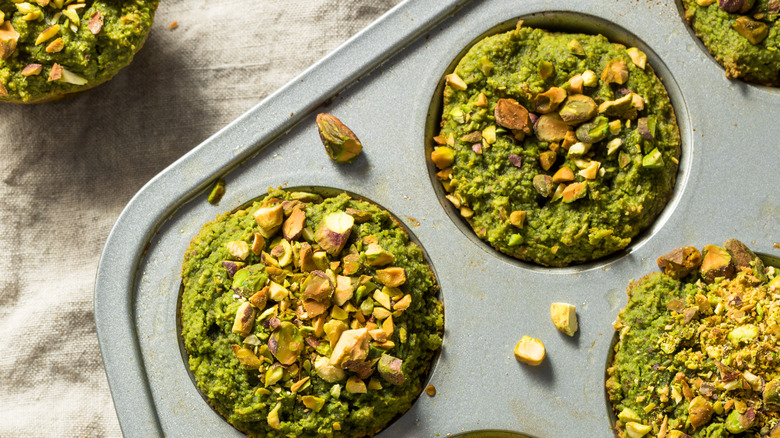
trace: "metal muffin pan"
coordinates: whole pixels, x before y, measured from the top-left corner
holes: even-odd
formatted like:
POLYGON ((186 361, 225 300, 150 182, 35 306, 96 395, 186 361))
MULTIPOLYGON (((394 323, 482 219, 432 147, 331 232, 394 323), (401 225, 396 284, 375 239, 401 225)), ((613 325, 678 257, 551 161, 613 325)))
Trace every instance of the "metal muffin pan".
POLYGON ((777 179, 779 125, 774 121, 780 95, 772 89, 728 80, 691 36, 674 2, 517 0, 408 0, 155 177, 131 200, 112 230, 101 258, 95 289, 95 318, 106 371, 123 433, 127 436, 243 436, 207 405, 192 381, 178 337, 177 314, 182 256, 189 242, 204 223, 265 193, 269 187, 321 186, 350 191, 386 207, 412 231, 427 253, 440 282, 446 317, 443 348, 429 376, 438 393, 434 398, 423 394, 407 413, 377 436, 435 437, 482 431, 504 431, 532 437, 611 436, 611 419, 604 389, 604 370, 613 337, 612 322, 626 301, 625 289, 630 280, 655 270, 655 257, 678 246, 718 243, 730 237, 741 239, 758 252, 777 256, 780 205, 772 195, 777 179), (601 32, 614 41, 641 47, 670 92, 684 144, 675 194, 655 224, 622 253, 587 264, 564 268, 544 268, 505 257, 477 239, 443 197, 428 157, 442 78, 462 51, 485 33, 501 30, 521 17, 530 25, 565 31, 601 32), (365 146, 363 154, 351 165, 332 163, 324 153, 313 120, 321 110, 333 113, 354 130, 365 146), (550 321, 549 306, 552 301, 576 303, 581 329, 573 339, 558 332, 550 321), (527 367, 512 358, 513 345, 525 334, 544 340, 548 356, 540 367, 527 367), (217 176, 227 179, 227 192, 218 207, 206 203, 207 189, 217 176))

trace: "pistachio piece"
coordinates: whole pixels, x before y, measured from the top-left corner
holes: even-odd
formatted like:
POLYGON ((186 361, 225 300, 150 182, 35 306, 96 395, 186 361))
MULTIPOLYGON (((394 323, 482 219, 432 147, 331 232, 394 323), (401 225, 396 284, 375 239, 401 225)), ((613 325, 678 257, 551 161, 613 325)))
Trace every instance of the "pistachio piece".
POLYGON ((593 99, 588 96, 579 94, 580 95, 572 95, 567 98, 563 106, 559 112, 562 120, 569 125, 578 125, 594 117, 597 113, 598 107, 593 99))
POLYGON ((445 76, 446 83, 452 88, 456 90, 463 91, 467 89, 467 84, 455 73, 453 73, 445 76))
POLYGON ((265 268, 262 264, 255 264, 240 269, 233 274, 233 280, 231 286, 232 291, 235 293, 245 297, 249 297, 253 295, 263 287, 268 280, 268 274, 265 268))
POLYGON ((606 117, 598 116, 593 121, 580 125, 576 131, 577 138, 582 142, 591 144, 603 140, 607 136, 609 128, 609 121, 606 117))
POLYGON ((731 259, 731 255, 725 250, 714 245, 708 245, 703 248, 703 257, 700 272, 703 280, 708 283, 713 283, 717 277, 733 278, 735 273, 733 264, 731 259))
POLYGON ((91 33, 95 35, 99 33, 103 27, 104 21, 104 17, 102 13, 96 10, 91 16, 87 26, 91 33))
POLYGON ((736 409, 731 412, 726 419, 725 422, 726 429, 733 434, 739 434, 745 432, 752 426, 756 418, 756 414, 754 408, 750 407, 743 413, 741 413, 736 409))
POLYGON ((226 246, 228 251, 231 256, 240 260, 244 260, 248 257, 249 253, 249 246, 246 242, 240 241, 229 241, 226 246))
POLYGON ((640 438, 644 436, 652 430, 652 427, 648 425, 644 425, 640 423, 636 422, 628 422, 625 427, 628 438, 640 438))
POLYGON ((590 143, 577 142, 569 147, 567 155, 569 157, 580 157, 584 155, 590 151, 592 144, 590 143))
POLYGON ((718 7, 723 10, 730 13, 745 13, 753 7, 755 0, 718 0, 718 7))
POLYGON ((273 236, 282 224, 284 217, 283 211, 281 203, 268 207, 262 207, 254 212, 253 216, 258 225, 259 231, 262 236, 267 239, 273 236))
POLYGON ((678 248, 657 258, 657 265, 667 275, 675 279, 680 279, 686 276, 691 272, 697 270, 701 263, 701 254, 695 247, 690 246, 678 248))
POLYGON ((382 378, 389 383, 395 385, 401 385, 405 382, 406 378, 402 368, 403 364, 403 360, 387 354, 382 354, 377 364, 377 370, 382 378))
POLYGON ((345 246, 350 235, 354 224, 353 217, 343 212, 335 212, 329 214, 323 218, 315 234, 316 239, 321 248, 329 254, 334 255, 338 255, 345 246))
POLYGON ((342 332, 335 346, 329 360, 331 365, 340 366, 347 360, 356 361, 366 359, 368 354, 369 342, 368 330, 365 327, 360 329, 347 330, 342 332))
POLYGON ((373 267, 384 266, 391 263, 395 260, 395 256, 392 254, 384 250, 382 247, 375 243, 370 243, 368 247, 365 252, 366 260, 366 264, 373 267))
POLYGON ((494 114, 497 124, 508 129, 522 131, 526 133, 530 133, 531 121, 527 109, 513 99, 507 99, 503 98, 499 99, 495 107, 494 114))
POLYGON ((393 309, 397 311, 399 310, 402 311, 408 309, 411 303, 412 299, 411 300, 411 295, 407 294, 406 294, 398 301, 393 305, 393 309))
POLYGON ((42 65, 40 64, 29 64, 23 69, 21 73, 23 76, 27 76, 38 75, 42 72, 42 65))
POLYGON ((359 255, 355 254, 349 254, 342 259, 343 266, 342 267, 342 273, 348 276, 356 274, 360 271, 361 265, 361 260, 359 255))
POLYGON ((541 79, 544 80, 555 75, 555 67, 551 62, 543 60, 539 62, 537 67, 538 73, 541 79))
POLYGON ((329 157, 336 162, 350 162, 362 152, 362 145, 356 135, 335 116, 325 113, 319 113, 316 119, 316 122, 321 140, 329 157))
POLYGON ((733 263, 735 264, 736 268, 745 270, 752 271, 753 275, 764 281, 766 281, 765 266, 762 260, 742 242, 736 239, 728 239, 724 244, 724 249, 728 251, 731 254, 733 263))
POLYGON ((567 151, 569 150, 571 146, 577 143, 577 139, 576 134, 574 130, 569 130, 566 134, 562 143, 561 144, 561 148, 562 148, 567 151))
POLYGON ((548 175, 538 174, 533 179, 533 186, 537 193, 543 197, 547 197, 551 194, 554 189, 552 178, 548 175))
POLYGON ((557 87, 552 87, 544 93, 539 93, 534 99, 534 103, 535 111, 541 114, 546 114, 557 110, 558 106, 566 99, 567 93, 564 89, 557 87))
POLYGON ((642 422, 641 418, 630 408, 625 408, 617 415, 619 419, 625 423, 632 422, 642 422))
POLYGON ((597 177, 601 162, 595 161, 590 161, 587 167, 579 171, 577 174, 589 180, 593 180, 597 177))
POLYGON ((558 142, 564 140, 569 130, 569 126, 564 122, 559 114, 555 113, 541 115, 535 124, 535 135, 540 141, 549 142, 558 142))
POLYGON ((39 45, 48 40, 52 38, 59 32, 60 28, 61 27, 57 24, 49 27, 43 31, 39 34, 35 41, 35 45, 39 45))
POLYGON ((315 412, 319 412, 323 408, 325 401, 323 398, 308 395, 301 397, 301 402, 309 409, 315 412))
POLYGON ((342 333, 347 330, 347 326, 345 322, 338 320, 334 319, 325 323, 323 328, 326 335, 332 348, 335 347, 342 333))
POLYGON ((436 394, 436 388, 433 386, 435 385, 428 385, 425 389, 426 394, 431 397, 434 397, 436 394))
POLYGON ((623 59, 616 58, 608 62, 601 75, 601 80, 607 84, 611 83, 624 84, 628 79, 629 72, 623 59))
POLYGON ((404 269, 399 267, 389 267, 389 268, 378 270, 377 269, 375 278, 382 284, 389 287, 398 287, 405 283, 407 277, 404 269))
POLYGON ((576 55, 583 56, 585 55, 585 52, 581 44, 578 40, 574 39, 573 39, 568 43, 567 47, 570 52, 576 55))
POLYGON ((48 53, 55 53, 59 52, 63 49, 65 44, 63 39, 61 38, 57 38, 48 45, 45 50, 48 53))
POLYGON ((312 300, 324 303, 329 303, 334 290, 333 284, 330 278, 323 272, 319 270, 313 270, 301 285, 302 290, 301 297, 304 300, 312 300))
POLYGON ((454 150, 446 146, 442 146, 434 150, 431 154, 431 159, 438 169, 443 169, 448 168, 454 162, 455 154, 454 150))
POLYGON ((255 307, 259 309, 264 309, 267 302, 268 297, 269 293, 269 288, 265 287, 253 295, 249 298, 249 302, 255 307))
POLYGON ((767 24, 744 16, 738 16, 732 26, 737 32, 748 40, 751 44, 756 45, 760 44, 769 34, 769 28, 767 24))
POLYGON ((702 396, 696 396, 691 401, 688 409, 691 426, 695 429, 707 424, 710 420, 712 416, 713 410, 711 403, 702 396))
POLYGON ((774 379, 766 383, 763 390, 763 400, 765 405, 770 405, 774 408, 780 407, 780 380, 774 379))
POLYGON ((304 340, 297 327, 289 321, 282 321, 278 327, 273 332, 269 338, 268 343, 268 349, 281 364, 286 365, 291 365, 295 362, 302 351, 304 346, 304 340))
POLYGON ((569 87, 565 90, 572 94, 582 94, 583 90, 584 80, 581 74, 576 74, 569 79, 567 83, 569 87))
POLYGON ((552 182, 556 183, 562 183, 574 181, 575 177, 573 172, 570 167, 561 166, 552 177, 552 182))
POLYGON ((624 117, 627 111, 632 108, 633 97, 634 93, 629 93, 618 99, 610 101, 606 101, 599 105, 598 112, 609 117, 624 117))
POLYGON ((356 376, 350 376, 347 380, 345 387, 346 391, 350 393, 366 393, 367 389, 365 383, 361 379, 356 376))
POLYGON ((0 59, 4 60, 10 57, 16 49, 17 43, 21 35, 15 30, 10 21, 6 21, 0 24, 0 59))
POLYGON ((587 183, 583 182, 578 182, 567 185, 562 194, 562 199, 564 203, 570 203, 582 198, 587 195, 587 183))
POLYGON ((544 171, 548 171, 555 163, 557 156, 556 151, 549 150, 544 152, 540 153, 539 158, 540 165, 544 171))
POLYGON ((649 169, 658 169, 663 168, 664 164, 661 152, 656 148, 655 148, 642 158, 642 167, 649 169))
POLYGON ((245 369, 258 369, 263 365, 263 361, 256 356, 252 350, 245 348, 243 348, 238 345, 233 344, 231 347, 234 353, 240 364, 244 366, 245 369))
POLYGON ((514 349, 514 355, 517 360, 523 363, 534 366, 540 365, 545 356, 545 349, 544 345, 540 340, 532 338, 528 336, 523 336, 514 349))
POLYGON ((239 307, 237 311, 232 329, 232 332, 244 337, 248 336, 253 327, 255 318, 255 311, 250 302, 244 302, 239 307))
POLYGON ((598 85, 599 79, 595 72, 591 70, 587 70, 582 73, 583 81, 583 85, 587 87, 594 87, 598 85))
POLYGON ((754 325, 750 324, 744 324, 746 325, 741 325, 735 328, 728 333, 727 338, 733 345, 737 345, 743 342, 747 342, 757 338, 759 333, 758 327, 754 325))
POLYGON ((551 318, 556 328, 569 336, 574 336, 578 328, 578 323, 576 313, 576 307, 567 303, 556 302, 551 304, 550 310, 551 318))
POLYGON ((350 277, 339 275, 336 282, 336 288, 332 296, 333 303, 338 306, 342 306, 353 297, 354 293, 354 287, 352 279, 350 277))
POLYGON ((293 209, 289 217, 283 222, 282 231, 284 238, 288 241, 297 239, 302 233, 306 217, 306 213, 297 206, 293 208, 293 209))
POLYGON ((646 65, 647 57, 645 53, 635 47, 628 48, 626 51, 629 56, 634 64, 641 69, 644 70, 646 65))
POLYGON ((274 407, 268 414, 266 420, 268 425, 274 429, 278 430, 281 426, 281 421, 279 415, 282 405, 279 401, 274 407))
POLYGON ((522 229, 526 218, 526 211, 520 210, 516 210, 511 213, 509 219, 510 223, 514 226, 522 229))
POLYGON ((651 117, 645 117, 637 119, 637 130, 642 136, 645 140, 653 140, 656 134, 656 130, 657 122, 655 118, 651 117))

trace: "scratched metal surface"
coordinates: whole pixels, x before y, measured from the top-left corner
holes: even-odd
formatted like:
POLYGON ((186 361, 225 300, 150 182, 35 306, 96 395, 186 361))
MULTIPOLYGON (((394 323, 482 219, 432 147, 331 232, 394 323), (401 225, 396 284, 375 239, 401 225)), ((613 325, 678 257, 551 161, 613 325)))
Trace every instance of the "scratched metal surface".
POLYGON ((629 281, 655 269, 655 257, 682 244, 700 246, 734 237, 749 243, 756 251, 777 256, 780 208, 769 184, 777 181, 779 124, 772 122, 780 97, 776 90, 728 80, 684 24, 674 1, 637 1, 499 0, 410 0, 399 5, 362 33, 155 177, 128 204, 107 241, 99 268, 95 292, 96 321, 103 357, 119 419, 126 436, 242 436, 208 406, 192 382, 178 338, 176 314, 182 253, 201 225, 221 213, 263 195, 269 186, 323 186, 354 192, 387 208, 405 224, 424 247, 439 278, 446 311, 444 347, 429 379, 439 392, 434 398, 423 395, 409 411, 378 436, 430 437, 489 430, 515 432, 532 437, 611 436, 610 417, 603 389, 604 369, 613 335, 611 324, 626 301, 624 290, 629 281), (684 147, 674 196, 654 226, 624 252, 590 264, 566 268, 542 268, 503 257, 476 239, 443 197, 428 157, 437 89, 453 60, 482 34, 511 26, 521 16, 529 24, 552 29, 603 33, 613 40, 642 48, 665 83, 675 107, 684 147), (337 165, 326 158, 312 120, 324 103, 357 133, 365 145, 364 154, 351 165, 337 165), (555 300, 577 304, 581 329, 573 339, 559 333, 549 321, 549 304, 555 300), (549 356, 539 368, 520 365, 511 354, 516 341, 525 334, 544 340, 549 356), (225 176, 228 191, 218 207, 206 203, 206 189, 217 176, 225 176))

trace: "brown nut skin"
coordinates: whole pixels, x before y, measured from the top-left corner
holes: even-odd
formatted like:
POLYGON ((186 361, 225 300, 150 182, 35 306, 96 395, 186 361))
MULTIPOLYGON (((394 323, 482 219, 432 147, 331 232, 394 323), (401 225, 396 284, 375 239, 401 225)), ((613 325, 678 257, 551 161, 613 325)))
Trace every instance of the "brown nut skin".
POLYGON ((765 270, 765 266, 762 260, 742 242, 736 239, 729 239, 724 242, 723 248, 731 254, 733 262, 737 269, 752 271, 752 274, 762 282, 767 280, 765 270))
POLYGON ((723 10, 730 13, 745 13, 753 7, 755 0, 718 0, 718 7, 723 10))
POLYGON ((701 265, 701 254, 697 248, 690 246, 678 248, 657 258, 657 266, 667 275, 675 279, 679 279, 685 277, 691 272, 695 271, 701 265))
POLYGON ((499 99, 495 107, 494 114, 497 124, 509 129, 522 131, 526 133, 530 133, 531 121, 529 114, 526 108, 513 99, 503 99, 499 99))

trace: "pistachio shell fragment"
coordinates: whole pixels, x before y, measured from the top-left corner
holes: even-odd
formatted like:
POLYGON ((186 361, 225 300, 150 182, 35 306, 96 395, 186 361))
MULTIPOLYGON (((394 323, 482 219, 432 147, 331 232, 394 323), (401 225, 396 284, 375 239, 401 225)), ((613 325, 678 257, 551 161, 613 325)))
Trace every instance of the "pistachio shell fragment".
POLYGON ((528 365, 537 366, 541 364, 545 356, 545 349, 544 345, 540 340, 532 338, 528 336, 523 336, 514 349, 514 355, 517 360, 528 365))
POLYGON ((355 159, 361 152, 363 147, 361 142, 353 132, 337 118, 331 114, 321 113, 316 117, 316 122, 321 140, 329 157, 334 161, 339 162, 349 162, 355 159))

